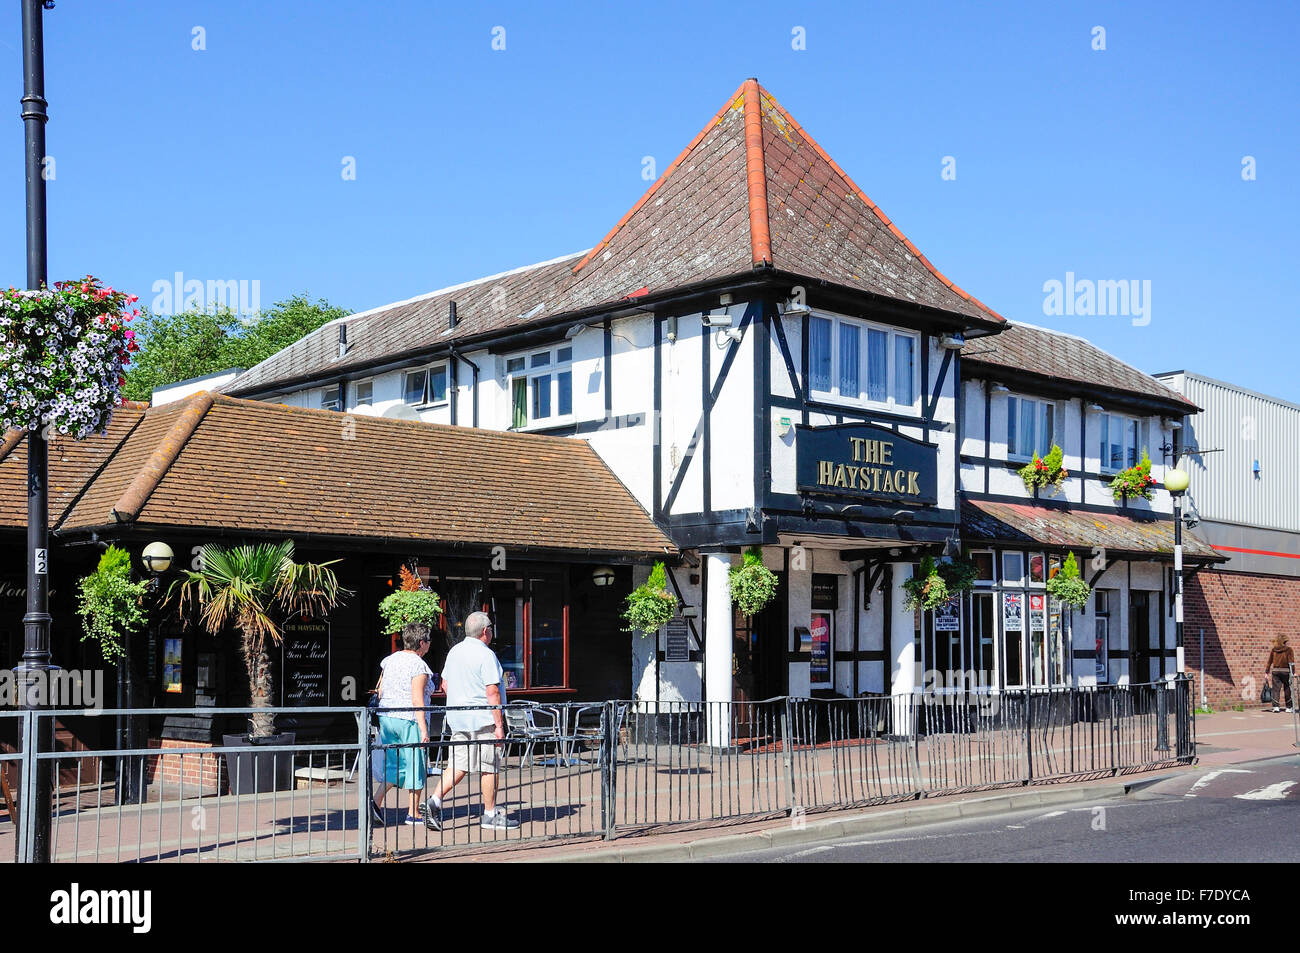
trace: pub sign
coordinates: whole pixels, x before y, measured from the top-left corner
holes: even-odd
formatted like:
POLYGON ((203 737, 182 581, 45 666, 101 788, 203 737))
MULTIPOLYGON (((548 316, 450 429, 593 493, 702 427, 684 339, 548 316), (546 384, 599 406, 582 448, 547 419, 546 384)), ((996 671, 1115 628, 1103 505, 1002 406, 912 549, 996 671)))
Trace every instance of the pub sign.
POLYGON ((835 426, 799 428, 797 439, 797 484, 799 490, 897 503, 937 504, 937 447, 883 428, 865 424, 844 424, 835 426))

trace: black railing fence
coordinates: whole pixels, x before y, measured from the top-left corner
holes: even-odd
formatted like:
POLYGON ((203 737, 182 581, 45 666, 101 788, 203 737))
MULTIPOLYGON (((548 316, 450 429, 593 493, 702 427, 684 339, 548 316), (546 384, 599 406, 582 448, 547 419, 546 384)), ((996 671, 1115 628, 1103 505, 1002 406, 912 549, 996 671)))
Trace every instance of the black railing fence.
MULTIPOLYGON (((345 739, 323 743, 199 744, 162 742, 163 747, 45 751, 35 748, 42 720, 86 715, 85 711, 0 713, 0 724, 18 750, 0 751, 4 798, 0 806, 0 857, 30 860, 38 822, 47 822, 53 860, 117 862, 348 859, 365 860, 497 850, 560 838, 610 839, 675 826, 704 826, 821 811, 987 789, 1109 776, 1195 760, 1192 680, 1181 678, 1148 684, 999 692, 978 690, 825 699, 782 697, 758 701, 561 704, 512 703, 501 709, 502 730, 471 733, 456 728, 495 725, 494 709, 311 709, 354 727, 345 739), (50 771, 55 791, 50 818, 28 813, 38 771, 50 771), (418 734, 418 718, 427 719, 429 743, 418 734)), ((251 709, 202 709, 201 714, 247 717, 251 709)), ((100 717, 158 714, 151 710, 101 711, 100 717)), ((300 709, 265 709, 276 716, 303 716, 300 709)))

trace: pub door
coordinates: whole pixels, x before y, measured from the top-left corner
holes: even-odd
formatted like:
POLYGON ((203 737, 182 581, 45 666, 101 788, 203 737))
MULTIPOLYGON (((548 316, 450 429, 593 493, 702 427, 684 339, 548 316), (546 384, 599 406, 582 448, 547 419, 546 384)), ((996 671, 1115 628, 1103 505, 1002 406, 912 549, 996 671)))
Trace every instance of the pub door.
POLYGON ((1130 684, 1143 684, 1151 681, 1150 616, 1151 592, 1134 590, 1130 594, 1129 635, 1130 669, 1130 684))
POLYGON ((777 572, 778 584, 776 597, 767 607, 750 620, 737 610, 733 610, 733 700, 740 703, 733 708, 736 738, 756 738, 772 735, 773 725, 780 717, 776 706, 757 706, 752 703, 783 695, 785 691, 786 656, 786 578, 784 572, 777 572))

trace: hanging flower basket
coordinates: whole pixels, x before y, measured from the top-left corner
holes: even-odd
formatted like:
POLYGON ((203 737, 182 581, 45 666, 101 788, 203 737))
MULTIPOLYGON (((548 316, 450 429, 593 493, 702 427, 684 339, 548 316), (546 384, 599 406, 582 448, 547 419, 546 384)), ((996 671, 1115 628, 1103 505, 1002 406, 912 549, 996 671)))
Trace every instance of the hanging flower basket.
POLYGON ((1152 463, 1146 450, 1144 448, 1140 462, 1119 472, 1108 485, 1115 500, 1120 501, 1130 497, 1139 497, 1150 501, 1156 481, 1151 475, 1152 463))
POLYGON ((742 565, 729 571, 729 588, 733 604, 738 607, 745 616, 751 618, 772 602, 775 597, 778 581, 774 573, 765 567, 762 562, 761 551, 758 547, 753 547, 744 553, 742 565))
POLYGON ((137 298, 100 285, 97 279, 89 276, 79 281, 59 282, 52 288, 24 292, 12 288, 0 293, 0 428, 37 432, 49 425, 54 432, 80 439, 106 431, 113 409, 122 403, 125 369, 138 345, 126 325, 139 314, 139 309, 126 310, 137 298))
POLYGON ((1059 572, 1052 576, 1046 583, 1046 589, 1051 596, 1061 602, 1077 608, 1085 607, 1091 595, 1091 587, 1081 578, 1075 555, 1072 551, 1067 557, 1059 572))
POLYGON ((1069 474, 1063 466, 1063 452, 1060 446, 1053 444, 1047 455, 1041 459, 1035 452, 1032 462, 1019 469, 1018 473, 1029 491, 1033 492, 1037 489, 1050 487, 1053 496, 1057 493, 1069 474))
POLYGON ((919 573, 903 583, 905 594, 905 608, 913 611, 919 608, 925 610, 933 610, 946 604, 950 598, 949 590, 946 582, 939 572, 932 558, 927 555, 922 561, 919 573))
POLYGON ((672 619, 676 612, 677 600, 667 589, 666 570, 662 562, 656 562, 653 567, 647 582, 633 590, 627 598, 623 617, 629 626, 623 631, 632 631, 647 635, 655 633, 672 619))
POLYGON ((437 593, 430 589, 422 587, 417 576, 403 565, 399 571, 400 587, 382 600, 378 607, 384 626, 384 634, 398 633, 408 624, 415 623, 425 625, 432 631, 438 628, 438 623, 442 613, 441 600, 437 593))

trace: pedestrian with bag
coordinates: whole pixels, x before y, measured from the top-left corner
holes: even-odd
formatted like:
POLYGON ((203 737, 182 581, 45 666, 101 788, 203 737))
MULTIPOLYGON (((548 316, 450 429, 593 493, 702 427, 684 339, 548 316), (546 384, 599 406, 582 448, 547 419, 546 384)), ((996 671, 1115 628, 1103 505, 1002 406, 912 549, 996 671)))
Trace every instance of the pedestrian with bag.
POLYGON ((465 636, 448 654, 442 673, 442 685, 446 695, 446 723, 452 732, 448 770, 444 771, 436 791, 423 805, 426 826, 430 829, 442 830, 442 801, 468 773, 479 773, 484 812, 479 825, 484 829, 508 831, 519 828, 519 823, 496 808, 497 779, 502 763, 501 751, 506 735, 502 707, 505 703, 503 669, 496 655, 489 648, 494 630, 490 617, 484 611, 470 613, 464 624, 465 636))
POLYGON ((372 817, 377 824, 385 824, 382 806, 388 790, 395 786, 408 791, 409 809, 404 823, 411 825, 420 824, 420 799, 427 779, 426 748, 430 740, 426 710, 436 687, 434 674, 423 659, 431 646, 428 626, 412 622, 402 629, 402 649, 386 657, 380 663, 382 672, 378 687, 379 744, 399 746, 383 749, 383 772, 379 788, 372 801, 372 817))
POLYGON ((1272 687, 1272 712, 1281 712, 1279 705, 1285 692, 1285 712, 1294 712, 1291 679, 1291 673, 1294 660, 1293 650, 1289 647, 1287 635, 1279 634, 1274 640, 1266 665, 1266 677, 1271 677, 1272 687))

